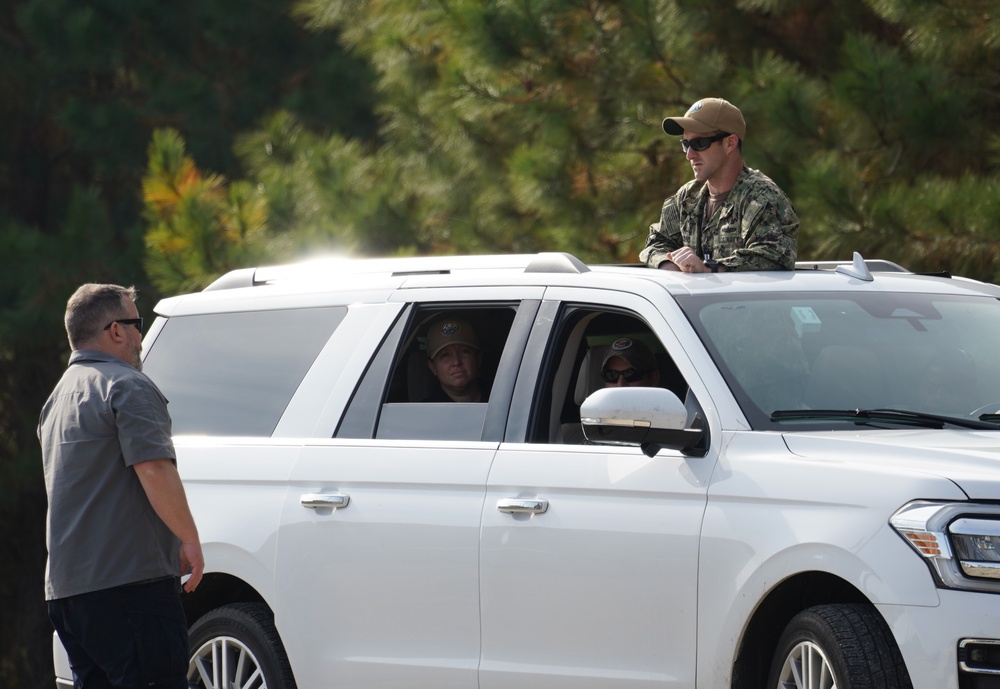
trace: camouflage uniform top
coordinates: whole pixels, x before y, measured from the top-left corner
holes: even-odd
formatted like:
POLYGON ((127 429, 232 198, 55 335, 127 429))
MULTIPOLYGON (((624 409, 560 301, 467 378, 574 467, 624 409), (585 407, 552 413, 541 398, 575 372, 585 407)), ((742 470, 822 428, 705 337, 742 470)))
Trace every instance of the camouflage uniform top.
POLYGON ((664 202, 659 223, 652 224, 645 246, 639 258, 650 267, 656 268, 667 259, 667 253, 685 246, 691 247, 701 256, 709 254, 729 271, 793 269, 797 254, 798 218, 791 203, 778 186, 763 173, 744 166, 727 198, 708 222, 703 220, 708 194, 706 186, 693 180, 664 202))

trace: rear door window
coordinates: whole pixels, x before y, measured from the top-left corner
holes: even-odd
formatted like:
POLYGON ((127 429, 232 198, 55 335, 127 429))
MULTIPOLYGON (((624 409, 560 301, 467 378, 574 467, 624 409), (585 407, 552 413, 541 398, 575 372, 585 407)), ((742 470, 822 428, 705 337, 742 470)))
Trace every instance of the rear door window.
POLYGON ((413 307, 387 337, 357 389, 335 436, 341 438, 371 438, 391 440, 498 440, 502 436, 507 406, 529 326, 538 302, 504 303, 426 304, 413 307), (458 369, 468 374, 463 378, 458 369))

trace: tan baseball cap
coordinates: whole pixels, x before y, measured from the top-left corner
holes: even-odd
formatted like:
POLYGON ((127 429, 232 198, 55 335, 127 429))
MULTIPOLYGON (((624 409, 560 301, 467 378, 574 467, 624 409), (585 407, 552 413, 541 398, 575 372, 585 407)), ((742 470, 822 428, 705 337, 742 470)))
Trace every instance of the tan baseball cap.
POLYGON ((691 106, 683 117, 669 117, 663 120, 662 127, 667 134, 676 135, 683 135, 685 130, 701 134, 707 134, 719 131, 737 135, 741 141, 745 138, 746 126, 742 113, 738 108, 724 99, 716 98, 706 98, 698 101, 691 106))
POLYGON ((430 359, 434 358, 441 349, 451 344, 464 344, 479 349, 478 339, 474 330, 470 324, 463 320, 451 319, 438 320, 430 326, 427 333, 427 352, 430 359))

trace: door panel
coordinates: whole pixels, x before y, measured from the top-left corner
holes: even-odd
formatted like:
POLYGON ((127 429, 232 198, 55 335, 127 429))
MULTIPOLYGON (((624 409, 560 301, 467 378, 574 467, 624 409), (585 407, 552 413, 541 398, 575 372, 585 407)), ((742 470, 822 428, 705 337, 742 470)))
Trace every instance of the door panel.
POLYGON ((480 525, 486 480, 499 442, 482 438, 501 438, 510 403, 510 385, 495 384, 488 403, 432 403, 392 401, 395 395, 409 395, 409 373, 426 372, 426 348, 421 346, 428 324, 444 317, 468 320, 480 328, 481 352, 489 351, 498 381, 513 378, 538 303, 519 301, 511 290, 476 300, 472 289, 449 293, 462 301, 444 302, 440 289, 427 294, 434 300, 405 305, 355 388, 343 423, 331 419, 330 434, 337 428, 337 439, 310 439, 294 467, 283 511, 276 566, 283 604, 276 616, 294 619, 297 635, 289 652, 299 686, 477 688, 480 651, 479 550, 480 525), (497 429, 490 431, 490 416, 498 417, 497 429), (422 365, 411 371, 411 359, 422 365))
MULTIPOLYGON (((671 360, 675 375, 669 387, 683 397, 689 385, 709 410, 712 406, 687 353, 662 314, 677 312, 667 296, 652 294, 649 299, 626 293, 605 293, 596 302, 594 290, 548 289, 526 349, 531 354, 520 369, 507 434, 491 468, 484 505, 480 567, 483 631, 480 689, 564 687, 570 688, 693 687, 695 682, 699 536, 716 449, 700 459, 665 450, 650 459, 639 448, 556 444, 552 426, 560 421, 588 349, 624 336, 645 339, 671 360), (513 502, 545 508, 526 513, 497 509, 513 502)), ((711 413, 708 432, 717 433, 717 422, 711 413)))
POLYGON ((490 477, 484 509, 481 564, 483 644, 480 684, 482 689, 565 687, 689 687, 694 685, 697 560, 698 533, 705 504, 706 461, 662 454, 650 459, 634 448, 546 447, 504 446, 498 453, 490 477), (546 500, 544 513, 513 514, 497 510, 497 503, 513 498, 546 500))
POLYGON ((496 445, 484 443, 437 443, 434 448, 390 441, 376 443, 331 440, 314 442, 304 449, 290 479, 276 557, 276 586, 283 604, 275 615, 295 620, 281 627, 295 630, 296 639, 286 641, 299 686, 449 687, 475 689, 479 649, 478 541, 483 488, 496 445), (318 494, 346 502, 346 508, 310 507, 302 504, 303 496, 318 494))

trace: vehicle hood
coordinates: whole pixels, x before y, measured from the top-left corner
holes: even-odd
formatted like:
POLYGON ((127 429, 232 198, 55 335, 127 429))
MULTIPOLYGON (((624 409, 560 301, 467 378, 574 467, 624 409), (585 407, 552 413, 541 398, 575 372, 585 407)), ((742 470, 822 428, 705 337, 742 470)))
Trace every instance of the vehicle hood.
POLYGON ((795 433, 784 433, 784 440, 790 452, 801 457, 830 460, 857 461, 868 463, 890 463, 917 472, 945 478, 954 482, 972 499, 1000 500, 1000 431, 942 430, 872 430, 868 431, 838 431, 795 433))

